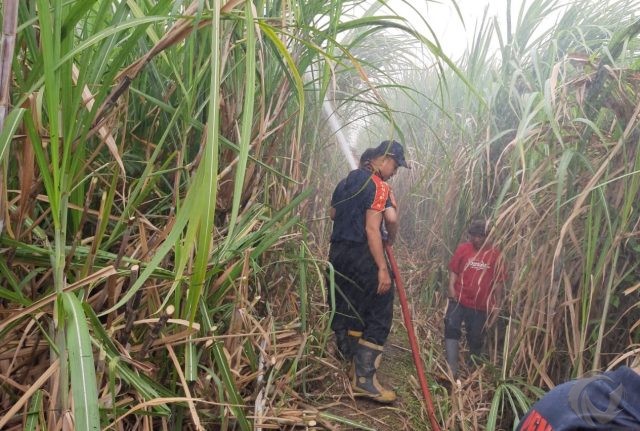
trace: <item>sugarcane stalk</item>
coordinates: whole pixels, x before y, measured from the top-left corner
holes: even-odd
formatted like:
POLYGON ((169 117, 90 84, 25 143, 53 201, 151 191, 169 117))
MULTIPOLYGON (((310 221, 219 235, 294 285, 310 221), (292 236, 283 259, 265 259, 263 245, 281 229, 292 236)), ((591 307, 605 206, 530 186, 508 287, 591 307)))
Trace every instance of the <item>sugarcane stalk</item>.
MULTIPOLYGON (((10 95, 11 75, 15 43, 18 13, 18 0, 3 0, 3 19, 2 34, 0 47, 0 131, 3 130, 5 119, 9 110, 10 102, 10 95)), ((0 235, 4 228, 5 216, 7 209, 5 174, 4 162, 0 161, 0 235)))
MULTIPOLYGON (((114 275, 107 280, 105 291, 109 307, 112 307, 116 302, 122 290, 122 285, 118 286, 118 277, 114 275)), ((130 217, 128 220, 126 229, 114 262, 114 267, 119 268, 120 264, 128 246, 133 223, 135 221, 135 217, 130 217)), ((111 326, 115 315, 112 312, 107 319, 107 326, 111 326)), ((131 281, 128 286, 132 286, 137 279, 137 272, 139 268, 137 268, 135 272, 135 280, 131 281)), ((127 315, 128 318, 132 314, 134 314, 135 308, 130 311, 133 313, 127 315)), ((134 277, 134 271, 130 274, 134 277)), ((140 294, 140 290, 138 290, 136 294, 140 294)), ((135 297, 131 299, 135 302, 135 297)), ((137 300, 139 303, 139 296, 137 300)))
MULTIPOLYGON (((136 311, 140 302, 142 289, 137 291, 135 296, 127 303, 126 310, 126 322, 125 327, 122 333, 121 332, 120 342, 123 346, 127 345, 136 315, 136 311)), ((139 269, 139 265, 133 265, 131 268, 131 272, 129 282, 129 286, 132 286, 138 278, 139 269)))
POLYGON ((148 356, 149 350, 152 344, 159 336, 162 329, 166 324, 168 320, 174 312, 176 308, 172 305, 169 305, 156 323, 151 330, 149 336, 145 340, 140 352, 140 357, 145 358, 148 356))
POLYGON ((93 178, 90 183, 88 192, 85 197, 85 200, 79 224, 75 235, 69 252, 66 259, 66 267, 68 268, 74 255, 75 255, 75 251, 82 238, 82 232, 87 219, 88 214, 90 205, 95 188, 99 179, 93 178))

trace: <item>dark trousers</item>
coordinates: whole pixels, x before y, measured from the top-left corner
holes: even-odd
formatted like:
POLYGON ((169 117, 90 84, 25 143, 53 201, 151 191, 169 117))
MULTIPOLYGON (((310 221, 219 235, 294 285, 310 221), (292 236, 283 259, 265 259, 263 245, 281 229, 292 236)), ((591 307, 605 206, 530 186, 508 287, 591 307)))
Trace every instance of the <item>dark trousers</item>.
POLYGON ((331 326, 334 331, 341 331, 354 330, 363 332, 363 339, 377 345, 384 345, 390 331, 393 314, 393 286, 386 294, 377 295, 378 281, 377 274, 378 270, 367 243, 337 242, 331 244, 329 259, 335 271, 335 295, 331 296, 330 288, 330 300, 335 300, 335 313, 331 326))
POLYGON ((460 340, 462 324, 464 321, 467 341, 471 355, 481 356, 484 333, 484 329, 487 319, 487 312, 463 306, 457 302, 449 300, 445 318, 445 339, 451 339, 460 340))

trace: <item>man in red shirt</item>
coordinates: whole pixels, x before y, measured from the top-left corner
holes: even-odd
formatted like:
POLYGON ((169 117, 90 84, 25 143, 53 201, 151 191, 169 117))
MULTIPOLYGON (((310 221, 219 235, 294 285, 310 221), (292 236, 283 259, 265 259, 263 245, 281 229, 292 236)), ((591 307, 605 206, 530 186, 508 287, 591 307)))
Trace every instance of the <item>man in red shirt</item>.
POLYGON ((488 314, 495 309, 500 300, 506 275, 500 251, 487 242, 486 222, 482 220, 474 220, 468 229, 469 241, 459 245, 449 263, 448 307, 445 317, 445 344, 446 358, 454 378, 457 378, 458 368, 459 340, 461 336, 462 323, 464 322, 471 358, 481 354, 484 331, 487 321, 488 314))

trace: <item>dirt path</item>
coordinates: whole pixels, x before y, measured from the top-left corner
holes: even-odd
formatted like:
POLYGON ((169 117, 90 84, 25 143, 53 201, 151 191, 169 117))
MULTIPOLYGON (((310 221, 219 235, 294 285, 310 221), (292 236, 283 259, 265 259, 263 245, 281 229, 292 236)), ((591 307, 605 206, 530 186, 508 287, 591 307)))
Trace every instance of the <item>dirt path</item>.
MULTIPOLYGON (((348 371, 342 363, 337 366, 342 368, 334 374, 336 382, 324 382, 323 387, 328 407, 321 409, 326 413, 352 421, 352 425, 334 420, 330 422, 337 425, 336 430, 369 429, 382 431, 415 430, 426 430, 430 429, 428 418, 422 404, 422 394, 416 378, 416 372, 408 342, 405 329, 401 322, 401 310, 397 309, 394 315, 394 326, 385 346, 382 363, 378 375, 379 380, 387 387, 391 387, 396 391, 398 398, 392 405, 386 406, 366 399, 354 397, 350 390, 350 384, 348 378, 348 371), (354 423, 358 423, 364 426, 358 426, 354 423)), ((446 394, 446 389, 435 382, 435 376, 428 371, 427 377, 433 396, 446 394)))

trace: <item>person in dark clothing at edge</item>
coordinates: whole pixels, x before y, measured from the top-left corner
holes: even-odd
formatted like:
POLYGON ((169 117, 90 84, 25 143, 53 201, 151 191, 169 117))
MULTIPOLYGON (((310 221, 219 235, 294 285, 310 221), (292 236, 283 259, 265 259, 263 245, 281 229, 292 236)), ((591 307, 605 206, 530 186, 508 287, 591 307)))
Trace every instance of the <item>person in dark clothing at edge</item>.
MULTIPOLYGON (((389 196, 391 203, 391 207, 386 208, 383 214, 383 221, 385 225, 396 226, 397 210, 397 203, 394 196, 393 191, 390 186, 389 196)), ((358 168, 371 170, 371 160, 376 157, 377 147, 372 148, 367 148, 360 156, 358 168)), ((343 178, 338 184, 334 190, 331 201, 332 205, 329 211, 330 218, 333 222, 335 218, 335 207, 333 207, 333 203, 341 200, 342 192, 347 178, 343 178)), ((393 238, 389 238, 389 230, 383 225, 382 231, 384 240, 392 244, 395 237, 395 231, 392 232, 393 238)))
POLYGON ((560 431, 583 430, 640 430, 640 365, 633 368, 622 366, 614 370, 590 377, 572 380, 557 386, 551 390, 532 406, 530 410, 518 424, 517 431, 560 431))
POLYGON ((500 303, 506 274, 501 254, 499 250, 487 242, 486 220, 478 219, 471 222, 468 231, 470 241, 459 244, 449 263, 448 305, 445 317, 445 349, 446 359, 454 379, 458 376, 459 342, 463 321, 465 325, 466 336, 470 352, 469 362, 481 355, 484 334, 489 314, 496 311, 496 304, 500 303))
POLYGON ((408 168, 402 145, 395 141, 385 141, 370 151, 361 167, 350 172, 346 178, 338 184, 333 194, 331 204, 334 222, 329 253, 329 260, 335 271, 335 312, 331 327, 335 334, 338 349, 343 358, 348 361, 353 360, 352 388, 356 393, 384 403, 394 402, 396 393, 383 387, 377 380, 376 371, 379 366, 384 345, 390 330, 393 312, 393 296, 391 275, 385 258, 381 228, 384 219, 389 235, 388 241, 393 241, 398 228, 395 213, 390 197, 390 187, 385 181, 392 177, 400 166, 408 168))

